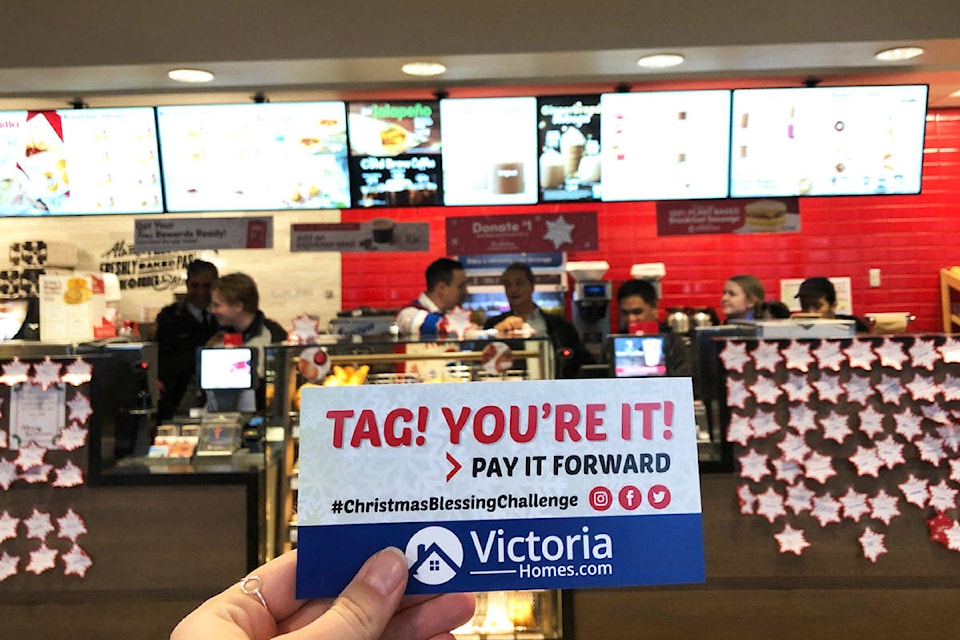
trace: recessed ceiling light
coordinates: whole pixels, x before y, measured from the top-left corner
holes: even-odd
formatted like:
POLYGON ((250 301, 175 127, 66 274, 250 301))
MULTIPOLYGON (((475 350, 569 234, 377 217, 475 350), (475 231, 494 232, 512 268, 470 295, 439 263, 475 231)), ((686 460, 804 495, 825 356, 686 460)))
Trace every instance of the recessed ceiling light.
POLYGON ((442 64, 433 62, 413 62, 402 65, 401 70, 408 75, 421 76, 433 76, 442 74, 446 71, 446 67, 442 64))
POLYGON ((642 57, 636 62, 639 66, 647 68, 663 68, 675 66, 684 62, 685 58, 679 54, 655 54, 642 57))
POLYGON ((174 81, 186 83, 203 83, 212 81, 214 78, 214 74, 208 71, 197 69, 181 68, 168 71, 168 77, 174 81))
POLYGON ((920 56, 924 53, 924 49, 916 46, 908 46, 906 47, 898 47, 885 49, 876 53, 874 57, 878 60, 887 62, 891 62, 907 60, 920 56))

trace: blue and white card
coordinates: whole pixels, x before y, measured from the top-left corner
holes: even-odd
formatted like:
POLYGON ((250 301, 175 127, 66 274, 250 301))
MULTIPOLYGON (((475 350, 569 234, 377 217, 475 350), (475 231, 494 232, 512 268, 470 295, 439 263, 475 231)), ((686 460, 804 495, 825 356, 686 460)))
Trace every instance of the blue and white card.
POLYGON ((462 383, 303 388, 302 394, 300 458, 297 597, 327 597, 339 594, 367 558, 388 545, 405 550, 410 570, 408 593, 580 588, 704 582, 705 578, 698 465, 691 382, 689 378, 528 381, 520 383, 462 383))

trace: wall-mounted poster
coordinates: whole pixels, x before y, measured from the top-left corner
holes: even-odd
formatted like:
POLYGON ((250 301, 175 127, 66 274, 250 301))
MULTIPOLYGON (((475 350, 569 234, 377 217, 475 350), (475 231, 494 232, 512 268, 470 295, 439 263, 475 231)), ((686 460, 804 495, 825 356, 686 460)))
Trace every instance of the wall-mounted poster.
POLYGON ((577 96, 554 96, 538 98, 538 119, 540 200, 544 202, 585 200, 598 200, 600 196, 601 175, 600 116, 600 95, 581 95, 577 96))
POLYGON ((484 205, 533 204, 537 202, 536 97, 513 97, 512 98, 446 99, 440 102, 443 131, 443 169, 444 201, 445 205, 484 205))
POLYGON ((348 107, 348 129, 350 145, 350 168, 352 197, 356 207, 396 207, 442 205, 442 195, 440 110, 438 101, 385 103, 351 102, 348 107))

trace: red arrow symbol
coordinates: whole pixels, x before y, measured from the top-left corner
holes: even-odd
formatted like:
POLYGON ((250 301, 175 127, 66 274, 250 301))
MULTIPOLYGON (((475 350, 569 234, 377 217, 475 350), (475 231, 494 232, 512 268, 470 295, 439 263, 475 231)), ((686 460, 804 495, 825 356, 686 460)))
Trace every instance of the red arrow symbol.
POLYGON ((462 468, 462 464, 457 461, 450 453, 446 453, 446 459, 452 464, 452 469, 448 473, 446 477, 446 481, 449 482, 452 477, 462 468))

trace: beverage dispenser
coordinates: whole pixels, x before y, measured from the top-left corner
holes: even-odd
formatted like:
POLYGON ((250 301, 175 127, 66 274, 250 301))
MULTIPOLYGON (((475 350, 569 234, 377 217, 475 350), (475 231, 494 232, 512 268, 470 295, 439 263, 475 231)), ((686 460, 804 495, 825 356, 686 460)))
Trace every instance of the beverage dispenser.
POLYGON ((591 261, 587 262, 568 262, 564 269, 576 280, 573 292, 572 321, 586 347, 598 361, 602 358, 603 345, 606 335, 610 333, 610 302, 612 298, 612 282, 602 279, 610 265, 605 261, 591 261))

